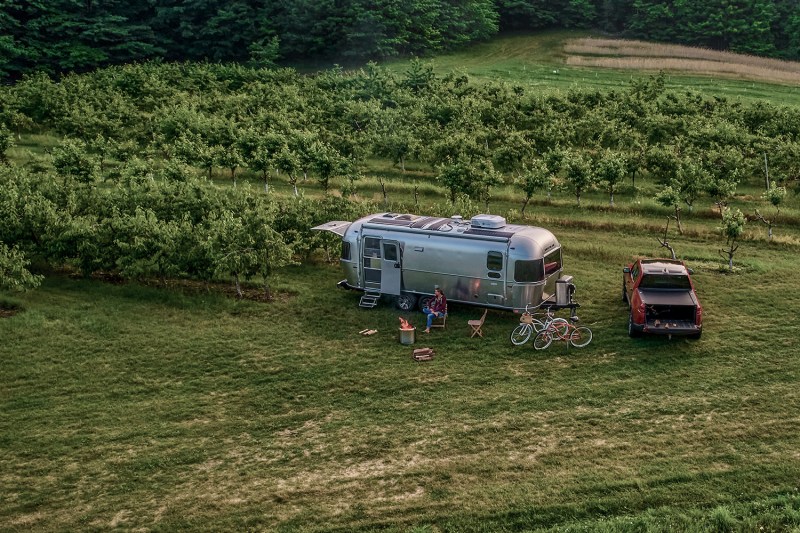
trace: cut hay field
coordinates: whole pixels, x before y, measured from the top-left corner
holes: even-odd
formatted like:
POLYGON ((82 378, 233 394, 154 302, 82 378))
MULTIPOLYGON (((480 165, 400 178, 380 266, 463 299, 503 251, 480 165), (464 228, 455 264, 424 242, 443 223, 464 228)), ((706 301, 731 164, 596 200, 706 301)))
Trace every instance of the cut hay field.
MULTIPOLYGON (((800 106, 800 63, 690 47, 609 38, 582 32, 559 31, 519 35, 511 34, 455 52, 427 59, 437 72, 462 72, 477 80, 504 80, 510 83, 543 88, 566 90, 572 87, 606 90, 628 87, 632 79, 664 70, 667 75, 667 87, 671 89, 692 90, 715 96, 753 100, 767 100, 779 104, 800 106)), ((387 65, 401 73, 408 68, 408 61, 393 61, 387 65)))

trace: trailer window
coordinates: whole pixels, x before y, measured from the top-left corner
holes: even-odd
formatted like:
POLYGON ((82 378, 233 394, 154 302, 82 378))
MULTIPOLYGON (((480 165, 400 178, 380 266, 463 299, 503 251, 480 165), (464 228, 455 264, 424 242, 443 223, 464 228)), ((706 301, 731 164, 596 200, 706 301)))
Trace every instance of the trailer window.
POLYGON ((487 259, 487 269, 494 271, 501 271, 503 267, 503 254, 500 252, 488 252, 487 259))
POLYGON ((364 240, 364 257, 370 257, 379 258, 381 257, 380 244, 380 238, 366 237, 364 240))
POLYGON ((384 255, 384 259, 388 261, 398 261, 397 254, 397 246, 393 243, 384 243, 383 249, 384 255))
POLYGON ((544 278, 543 269, 543 264, 542 260, 516 260, 514 268, 514 280, 517 282, 535 282, 540 281, 544 278))
POLYGON ((562 269, 561 251, 560 248, 547 254, 544 258, 544 275, 548 276, 562 269))
POLYGON ((342 241, 342 244, 341 259, 346 260, 350 260, 351 258, 351 252, 350 243, 346 241, 342 241))

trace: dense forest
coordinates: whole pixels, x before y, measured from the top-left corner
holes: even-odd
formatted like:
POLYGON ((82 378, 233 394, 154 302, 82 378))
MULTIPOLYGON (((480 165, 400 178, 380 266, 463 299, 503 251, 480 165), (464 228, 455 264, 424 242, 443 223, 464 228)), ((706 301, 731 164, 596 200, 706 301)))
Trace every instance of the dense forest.
POLYGON ((195 60, 247 62, 258 67, 299 60, 322 59, 344 62, 437 52, 488 38, 502 31, 537 30, 548 28, 589 28, 629 37, 672 42, 792 59, 800 58, 800 14, 796 0, 706 0, 697 2, 641 0, 471 0, 460 2, 433 0, 349 0, 148 0, 140 3, 115 0, 2 0, 0 12, 0 79, 14 79, 31 70, 44 70, 50 73, 87 71, 102 66, 152 59, 175 61, 195 60))
POLYGON ((5 285, 36 283, 26 268, 29 261, 42 261, 53 266, 71 265, 84 273, 112 272, 127 278, 267 278, 272 269, 323 246, 331 253, 333 242, 307 229, 331 219, 346 219, 377 206, 351 201, 372 159, 391 161, 401 170, 412 160, 444 194, 432 210, 441 214, 488 212, 496 187, 514 185, 522 214, 533 196, 559 190, 573 197, 578 206, 587 191, 602 190, 613 207, 615 193, 644 174, 659 184, 658 202, 671 210, 680 230, 680 213, 702 203, 714 205, 720 214, 737 215, 727 207, 741 182, 763 187, 765 157, 769 158, 771 183, 766 198, 776 207, 800 176, 800 114, 797 109, 761 103, 749 104, 666 90, 663 76, 632 82, 628 89, 606 93, 575 89, 565 92, 541 92, 501 83, 475 84, 462 75, 439 76, 417 59, 402 76, 373 65, 354 73, 335 69, 307 77, 288 69, 254 69, 235 65, 146 63, 69 75, 57 82, 41 73, 0 89, 0 220, 0 279, 5 285), (5 156, 23 134, 46 133, 56 144, 13 160, 5 156), (317 200, 306 199, 297 186, 310 179, 325 196, 317 200), (280 198, 268 192, 277 175, 293 194, 280 198), (342 195, 326 194, 335 186, 342 195))

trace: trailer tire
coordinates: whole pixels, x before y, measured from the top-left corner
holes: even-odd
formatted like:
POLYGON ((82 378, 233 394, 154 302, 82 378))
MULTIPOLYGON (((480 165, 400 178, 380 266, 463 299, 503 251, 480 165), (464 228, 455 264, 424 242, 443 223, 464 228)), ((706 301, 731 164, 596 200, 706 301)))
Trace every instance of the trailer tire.
POLYGON ((404 293, 399 295, 395 297, 395 305, 399 310, 406 311, 412 311, 415 307, 417 300, 416 296, 408 293, 404 293))
POLYGON ((632 314, 629 318, 628 333, 629 337, 633 338, 638 337, 641 335, 641 331, 635 326, 632 319, 632 314))
POLYGON ((429 306, 431 302, 434 298, 434 296, 426 296, 421 298, 420 298, 417 303, 420 311, 424 311, 424 309, 429 308, 429 306))

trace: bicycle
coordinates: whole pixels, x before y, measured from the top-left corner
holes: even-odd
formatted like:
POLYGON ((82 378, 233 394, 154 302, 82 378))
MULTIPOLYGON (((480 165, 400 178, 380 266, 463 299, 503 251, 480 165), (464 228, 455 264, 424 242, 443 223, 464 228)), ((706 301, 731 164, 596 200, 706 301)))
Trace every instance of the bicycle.
POLYGON ((591 342, 593 335, 591 329, 585 326, 576 326, 571 323, 567 323, 567 328, 554 327, 551 325, 539 332, 534 339, 534 349, 539 350, 543 350, 549 347, 554 340, 566 341, 573 346, 579 348, 585 347, 591 342))
MULTIPOLYGON (((520 318, 520 324, 514 328, 510 336, 511 343, 516 346, 525 344, 530 338, 534 330, 537 334, 552 324, 555 324, 557 329, 565 331, 569 324, 566 319, 554 316, 550 308, 546 308, 546 316, 544 321, 534 316, 526 304, 525 311, 520 318)), ((537 309, 537 306, 532 309, 537 309)))

